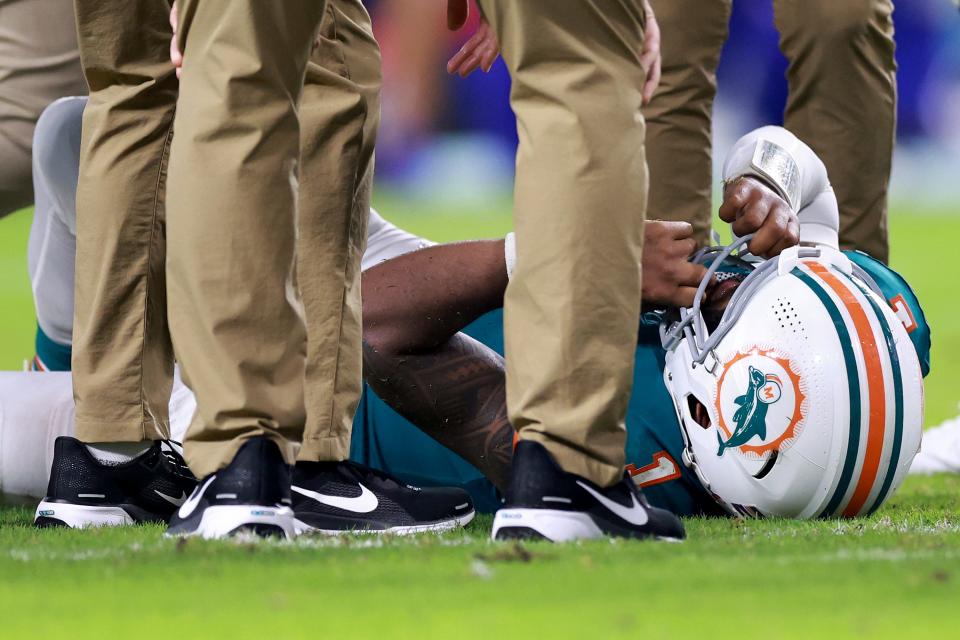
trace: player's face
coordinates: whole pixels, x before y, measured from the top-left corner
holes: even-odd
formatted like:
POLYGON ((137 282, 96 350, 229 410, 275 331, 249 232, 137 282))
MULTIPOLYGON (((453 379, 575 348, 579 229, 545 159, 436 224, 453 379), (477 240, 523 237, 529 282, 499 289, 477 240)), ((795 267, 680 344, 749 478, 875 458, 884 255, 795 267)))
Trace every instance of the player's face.
MULTIPOLYGON (((718 325, 734 293, 743 282, 746 276, 739 274, 732 274, 710 285, 707 290, 701 306, 702 315, 709 331, 714 331, 718 325)), ((711 423, 709 412, 704 405, 691 395, 688 399, 691 415, 696 422, 706 429, 711 423)))
MULTIPOLYGON (((703 317, 709 331, 714 331, 719 323, 734 293, 743 281, 743 276, 734 276, 721 281, 709 287, 701 309, 703 317)), ((710 426, 711 420, 707 408, 694 397, 689 397, 691 415, 696 422, 705 428, 710 426)))
POLYGON ((701 312, 708 328, 711 332, 716 328, 725 310, 738 286, 742 283, 743 278, 739 277, 732 277, 721 281, 709 287, 701 307, 701 312))

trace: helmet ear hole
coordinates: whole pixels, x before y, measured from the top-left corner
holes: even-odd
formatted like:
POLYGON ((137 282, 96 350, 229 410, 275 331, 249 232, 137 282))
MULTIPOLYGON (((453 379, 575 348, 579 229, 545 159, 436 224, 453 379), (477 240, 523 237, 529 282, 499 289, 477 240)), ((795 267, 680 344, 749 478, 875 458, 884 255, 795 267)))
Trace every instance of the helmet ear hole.
POLYGON ((689 413, 693 420, 704 429, 710 428, 711 424, 710 417, 705 405, 701 402, 692 394, 687 394, 687 401, 689 413))
POLYGON ((770 473, 779 456, 779 450, 775 449, 771 451, 769 456, 759 471, 753 477, 759 480, 763 478, 770 473))

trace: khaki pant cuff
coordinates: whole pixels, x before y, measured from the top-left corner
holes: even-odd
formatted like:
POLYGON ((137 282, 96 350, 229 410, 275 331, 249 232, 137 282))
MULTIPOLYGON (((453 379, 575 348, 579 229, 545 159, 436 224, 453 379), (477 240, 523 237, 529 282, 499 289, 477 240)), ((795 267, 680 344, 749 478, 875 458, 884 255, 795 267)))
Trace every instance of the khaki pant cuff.
POLYGON ((260 430, 254 430, 249 433, 235 439, 223 441, 206 441, 188 440, 184 446, 184 456, 191 470, 197 478, 203 478, 228 466, 239 450, 248 439, 260 436, 266 436, 277 444, 286 463, 290 465, 295 463, 296 444, 284 438, 278 434, 260 430))
POLYGON ((331 436, 326 438, 304 439, 297 457, 297 461, 312 462, 342 461, 349 457, 350 447, 350 436, 331 436))
MULTIPOLYGON (((519 439, 537 442, 543 445, 554 458, 564 471, 579 475, 602 487, 609 487, 622 479, 624 471, 625 459, 618 464, 610 464, 610 456, 598 456, 582 449, 574 447, 563 441, 553 439, 545 433, 528 429, 519 431, 519 439)), ((620 457, 624 457, 621 449, 620 457)))
POLYGON ((168 438, 169 428, 164 428, 151 420, 142 420, 106 421, 98 419, 89 419, 78 416, 75 420, 75 437, 81 441, 89 443, 96 442, 137 442, 164 439, 168 438))

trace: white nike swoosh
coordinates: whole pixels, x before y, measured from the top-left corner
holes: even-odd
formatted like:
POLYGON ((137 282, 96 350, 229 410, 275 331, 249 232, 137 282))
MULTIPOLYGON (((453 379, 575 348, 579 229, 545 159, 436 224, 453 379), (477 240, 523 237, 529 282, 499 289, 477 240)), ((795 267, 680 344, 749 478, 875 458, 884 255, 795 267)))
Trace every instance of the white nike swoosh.
POLYGON ((202 486, 198 487, 184 503, 180 507, 178 511, 178 516, 182 519, 186 519, 191 515, 198 505, 205 491, 212 481, 214 480, 215 476, 211 476, 202 486))
POLYGON ((154 490, 156 494, 164 500, 177 507, 179 507, 186 501, 187 497, 186 491, 181 493, 183 494, 179 497, 173 497, 163 493, 158 490, 154 490))
POLYGON ((650 520, 647 511, 637 500, 635 495, 631 494, 632 506, 628 508, 604 496, 579 480, 576 483, 580 486, 594 497, 609 510, 619 517, 628 522, 637 526, 645 525, 650 520))
POLYGON ((361 495, 353 498, 326 495, 296 486, 292 486, 291 489, 296 492, 323 504, 337 508, 358 513, 369 513, 376 509, 378 505, 378 500, 375 494, 368 489, 363 484, 359 484, 361 491, 361 495))

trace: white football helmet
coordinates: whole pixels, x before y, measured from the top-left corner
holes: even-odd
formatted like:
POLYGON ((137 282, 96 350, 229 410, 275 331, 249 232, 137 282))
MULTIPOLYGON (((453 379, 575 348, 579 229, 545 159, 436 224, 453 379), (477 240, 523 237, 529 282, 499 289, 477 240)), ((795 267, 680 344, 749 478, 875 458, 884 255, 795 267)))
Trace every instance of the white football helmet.
POLYGON ((733 295, 717 326, 709 328, 701 310, 709 278, 750 238, 746 237, 723 249, 707 250, 716 255, 690 309, 679 309, 680 319, 664 326, 661 333, 666 354, 665 383, 674 401, 685 441, 684 461, 719 503, 733 514, 804 518, 857 516, 875 511, 900 486, 920 445, 923 416, 923 382, 918 356, 904 328, 884 300, 872 279, 838 250, 825 246, 797 246, 772 259, 755 264, 733 295))

